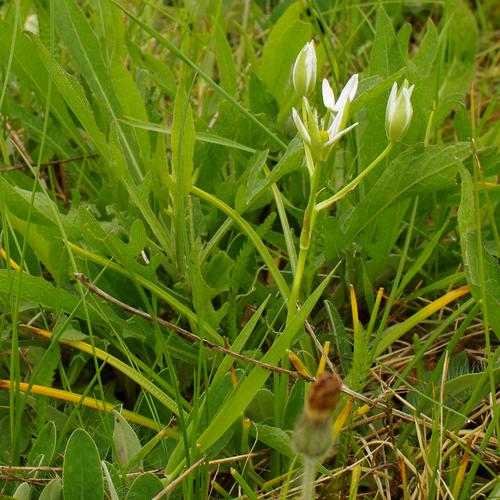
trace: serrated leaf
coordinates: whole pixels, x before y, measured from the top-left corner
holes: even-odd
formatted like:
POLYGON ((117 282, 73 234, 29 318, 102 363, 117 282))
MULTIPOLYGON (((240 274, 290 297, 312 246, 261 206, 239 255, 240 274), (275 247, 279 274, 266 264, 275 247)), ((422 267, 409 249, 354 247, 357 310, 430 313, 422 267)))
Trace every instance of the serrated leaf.
POLYGON ((56 441, 56 430, 54 422, 48 421, 39 433, 29 453, 26 465, 36 467, 45 466, 49 466, 55 451, 56 441))

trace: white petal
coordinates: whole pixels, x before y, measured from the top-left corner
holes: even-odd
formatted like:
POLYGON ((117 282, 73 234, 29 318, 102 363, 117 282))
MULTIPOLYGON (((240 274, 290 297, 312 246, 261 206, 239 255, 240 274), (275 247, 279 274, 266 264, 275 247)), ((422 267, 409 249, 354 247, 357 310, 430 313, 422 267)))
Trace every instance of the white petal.
POLYGON ((359 124, 357 122, 352 125, 334 135, 334 136, 330 138, 328 142, 324 144, 324 148, 328 147, 337 141, 344 135, 359 124))
POLYGON ((294 122, 299 133, 299 134, 304 141, 305 142, 310 145, 311 144, 311 140, 310 136, 299 115, 295 108, 292 108, 292 114, 294 122))
POLYGON ((340 112, 335 115, 335 117, 327 131, 330 138, 337 134, 338 133, 342 123, 343 117, 343 112, 340 112))
POLYGON ((393 86, 392 86, 388 101, 387 108, 386 119, 390 121, 391 121, 396 109, 397 103, 397 84, 398 83, 394 82, 393 86))
POLYGON ((410 100, 411 94, 411 90, 409 89, 403 89, 405 90, 404 95, 405 99, 404 100, 405 110, 406 126, 408 126, 411 120, 413 112, 413 108, 410 100))
POLYGON ((352 102, 353 101, 357 91, 359 75, 358 74, 354 74, 350 79, 346 85, 346 87, 350 87, 349 97, 349 101, 352 102))
POLYGON ((324 106, 328 109, 333 110, 335 106, 335 100, 333 91, 327 79, 323 79, 322 84, 322 93, 324 106))
POLYGON ((314 42, 310 41, 306 46, 306 54, 305 61, 307 80, 307 87, 314 85, 316 78, 316 69, 317 65, 316 52, 314 46, 314 42))
POLYGON ((352 102, 357 90, 358 82, 358 74, 354 74, 349 80, 342 90, 338 100, 335 106, 334 111, 338 112, 343 109, 348 101, 352 102))

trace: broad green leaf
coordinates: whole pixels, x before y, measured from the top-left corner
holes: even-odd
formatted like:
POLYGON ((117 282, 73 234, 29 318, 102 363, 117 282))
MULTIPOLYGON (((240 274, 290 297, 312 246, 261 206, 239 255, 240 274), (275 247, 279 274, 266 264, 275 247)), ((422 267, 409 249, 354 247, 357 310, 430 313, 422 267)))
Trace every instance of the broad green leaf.
MULTIPOLYGON (((34 91, 39 99, 40 103, 44 105, 47 97, 47 93, 49 86, 49 72, 41 57, 37 53, 34 42, 29 36, 24 33, 18 33, 16 37, 16 43, 13 55, 12 68, 13 73, 18 77, 22 85, 34 91)), ((67 134, 73 138, 84 152, 87 149, 85 143, 66 108, 56 85, 51 95, 51 103, 50 112, 58 121, 67 134)), ((12 33, 12 28, 4 21, 0 19, 0 66, 7 67, 10 52, 12 33)))
POLYGON ((311 39, 312 33, 311 24, 300 20, 303 9, 301 2, 293 2, 273 27, 266 42, 260 63, 259 74, 260 79, 267 84, 269 90, 281 107, 289 100, 289 94, 291 90, 291 75, 293 65, 298 54, 304 45, 311 39))
POLYGON ((75 60, 77 68, 91 89, 91 95, 95 96, 97 105, 103 108, 102 119, 106 124, 121 107, 113 88, 112 80, 109 73, 109 67, 104 60, 102 48, 94 34, 86 18, 75 0, 54 0, 54 8, 57 13, 57 20, 56 27, 60 36, 67 48, 70 56, 75 60))
POLYGON ((268 389, 262 387, 257 393, 245 410, 245 415, 254 422, 258 423, 269 422, 269 420, 273 418, 274 410, 274 394, 268 389))
POLYGON ((352 241, 355 236, 375 221, 379 215, 390 206, 407 198, 440 190, 455 187, 455 176, 459 162, 465 159, 469 154, 469 145, 465 143, 458 143, 450 146, 431 146, 426 148, 420 145, 416 146, 401 154, 387 166, 371 189, 361 200, 352 211, 342 222, 345 244, 352 241))
POLYGON ((65 499, 84 500, 97 500, 104 499, 104 485, 99 454, 96 446, 90 435, 84 429, 76 429, 71 435, 69 439, 64 453, 63 472, 63 490, 65 499))
POLYGON ((82 87, 75 78, 67 73, 42 44, 36 43, 36 49, 38 54, 50 73, 55 86, 63 97, 66 102, 94 143, 99 152, 105 159, 109 160, 110 153, 105 136, 99 126, 94 116, 82 87))
MULTIPOLYGON (((113 434, 113 441, 114 445, 113 449, 114 461, 122 465, 127 464, 135 455, 139 453, 142 447, 137 435, 128 422, 117 411, 113 412, 115 420, 113 434)), ((142 470, 142 461, 141 461, 135 465, 133 471, 142 470)))
POLYGON ((378 10, 376 22, 376 32, 371 55, 370 72, 372 75, 377 74, 383 77, 386 77, 400 69, 405 63, 405 59, 401 53, 400 46, 396 37, 391 19, 383 7, 378 10))
POLYGON ((285 456, 292 458, 296 455, 292 447, 290 437, 285 431, 280 428, 258 423, 254 423, 250 432, 255 437, 261 442, 285 456))
MULTIPOLYGON (((106 123, 106 130, 111 122, 117 127, 119 136, 123 143, 127 156, 131 161, 134 175, 141 180, 142 176, 136 142, 130 131, 122 128, 117 120, 124 113, 117 94, 123 95, 122 91, 116 92, 114 85, 122 85, 126 79, 129 89, 134 88, 134 95, 137 93, 129 78, 124 76, 121 70, 115 70, 116 82, 112 77, 102 53, 102 48, 83 13, 75 0, 55 0, 54 7, 57 13, 57 20, 56 27, 72 58, 76 61, 79 71, 91 89, 97 105, 102 106, 101 121, 106 123)), ((129 115, 138 107, 128 106, 129 115)), ((146 115, 144 111, 137 116, 140 120, 146 115)), ((141 143, 144 148, 148 148, 143 139, 141 143)))
POLYGON ((45 486, 40 495, 39 500, 63 500, 63 488, 61 480, 59 477, 55 477, 45 486))
POLYGON ((31 487, 29 483, 23 482, 18 486, 13 494, 13 498, 17 499, 18 500, 30 500, 32 491, 31 492, 31 487))
POLYGON ((458 215, 462 253, 465 273, 473 295, 476 300, 483 302, 483 310, 486 314, 489 323, 500 340, 500 269, 494 257, 487 253, 484 248, 484 243, 478 230, 478 222, 480 218, 475 205, 474 192, 474 187, 470 173, 465 168, 461 168, 460 173, 462 181, 460 205, 458 215))
POLYGON ((158 477, 151 473, 147 473, 136 478, 132 484, 124 500, 142 500, 152 498, 156 496, 164 487, 162 483, 158 477))

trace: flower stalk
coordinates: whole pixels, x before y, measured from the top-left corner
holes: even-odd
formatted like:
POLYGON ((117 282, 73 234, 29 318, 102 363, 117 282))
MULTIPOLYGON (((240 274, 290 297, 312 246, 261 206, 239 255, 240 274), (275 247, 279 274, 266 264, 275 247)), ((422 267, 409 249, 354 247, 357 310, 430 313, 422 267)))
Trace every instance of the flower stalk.
POLYGON ((315 208, 318 212, 327 208, 331 206, 335 203, 343 198, 350 192, 355 189, 364 178, 388 155, 394 146, 394 142, 389 142, 385 149, 379 154, 375 160, 354 179, 345 186, 334 195, 327 199, 317 204, 315 208))
POLYGON ((296 424, 292 440, 296 452, 302 456, 304 463, 304 469, 302 495, 302 500, 310 500, 314 498, 316 464, 324 459, 330 453, 333 446, 332 431, 332 412, 338 403, 342 384, 342 380, 334 373, 325 372, 312 386, 301 417, 296 424))

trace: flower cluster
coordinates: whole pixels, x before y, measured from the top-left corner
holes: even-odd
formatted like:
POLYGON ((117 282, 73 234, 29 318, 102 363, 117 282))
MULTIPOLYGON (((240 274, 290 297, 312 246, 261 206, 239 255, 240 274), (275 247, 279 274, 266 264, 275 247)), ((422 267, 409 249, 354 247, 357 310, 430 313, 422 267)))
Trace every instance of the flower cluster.
MULTIPOLYGON (((322 93, 323 103, 327 111, 323 117, 319 119, 318 110, 308 101, 308 96, 312 94, 316 85, 317 71, 317 59, 313 41, 309 41, 302 49, 296 59, 292 73, 292 79, 295 91, 302 99, 302 115, 293 107, 292 116, 299 134, 314 160, 325 161, 338 140, 357 125, 356 123, 346 127, 349 116, 349 108, 356 94, 358 83, 358 74, 353 75, 342 90, 337 101, 330 84, 325 78, 322 82, 322 93)), ((391 143, 400 141, 408 129, 412 116, 413 111, 410 99, 414 86, 409 87, 406 80, 398 93, 396 82, 392 88, 387 107, 385 124, 387 136, 391 143)))
POLYGON ((324 79, 322 83, 323 104, 327 110, 326 114, 320 119, 316 110, 307 99, 307 95, 311 94, 316 84, 316 70, 317 64, 314 46, 311 40, 300 52, 294 65, 292 78, 295 90, 303 98, 302 117, 294 107, 292 111, 294 121, 298 131, 304 143, 309 149, 314 159, 322 161, 326 160, 336 142, 345 134, 358 124, 357 123, 345 128, 348 117, 349 106, 355 96, 358 83, 358 75, 353 75, 342 91, 337 101, 328 80, 324 79))

